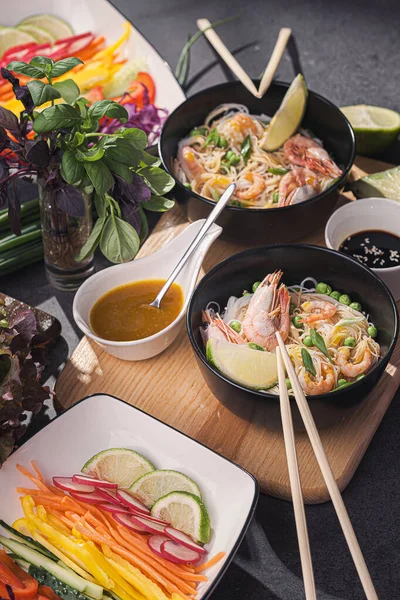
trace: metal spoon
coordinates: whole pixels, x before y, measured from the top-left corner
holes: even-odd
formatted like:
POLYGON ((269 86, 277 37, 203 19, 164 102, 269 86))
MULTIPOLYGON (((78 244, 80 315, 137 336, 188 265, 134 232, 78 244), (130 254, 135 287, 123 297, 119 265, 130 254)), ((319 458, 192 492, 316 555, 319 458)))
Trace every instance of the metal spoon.
POLYGON ((192 254, 198 246, 211 226, 216 220, 230 199, 236 187, 235 183, 231 183, 227 188, 211 212, 200 230, 186 251, 173 270, 153 302, 148 305, 158 309, 164 296, 192 254))

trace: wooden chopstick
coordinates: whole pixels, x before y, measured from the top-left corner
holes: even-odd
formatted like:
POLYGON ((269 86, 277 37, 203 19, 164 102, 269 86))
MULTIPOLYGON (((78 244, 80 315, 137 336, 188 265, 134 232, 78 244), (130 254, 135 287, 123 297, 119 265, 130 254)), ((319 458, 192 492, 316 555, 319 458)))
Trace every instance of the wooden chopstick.
POLYGON ((317 459, 323 477, 328 490, 357 571, 365 594, 368 600, 379 600, 362 553, 344 503, 330 466, 327 458, 317 429, 305 396, 290 359, 280 333, 276 331, 276 335, 281 353, 297 404, 315 455, 317 459))
POLYGON ((258 93, 261 99, 269 88, 282 57, 289 39, 292 33, 292 29, 284 27, 279 32, 278 38, 260 83, 258 93))
POLYGON ((219 37, 217 33, 212 28, 209 19, 197 19, 197 25, 200 31, 203 31, 208 40, 227 65, 242 83, 254 96, 258 98, 260 97, 256 87, 253 82, 219 37))
POLYGON ((306 519, 296 452, 295 440, 289 398, 285 378, 285 370, 280 349, 278 346, 276 350, 280 398, 280 407, 288 468, 294 511, 300 555, 305 591, 306 600, 316 600, 316 593, 311 555, 308 535, 306 519))

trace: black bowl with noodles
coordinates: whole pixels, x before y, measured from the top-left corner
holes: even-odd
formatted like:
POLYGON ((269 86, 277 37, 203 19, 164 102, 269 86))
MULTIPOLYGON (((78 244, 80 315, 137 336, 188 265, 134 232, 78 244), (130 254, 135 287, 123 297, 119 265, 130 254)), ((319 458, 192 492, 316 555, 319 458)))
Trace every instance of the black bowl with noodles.
MULTIPOLYGON (((216 222, 224 229, 221 238, 231 242, 253 246, 273 243, 293 241, 304 237, 323 227, 334 208, 340 191, 343 187, 353 163, 355 155, 355 137, 351 126, 341 111, 330 101, 309 90, 306 112, 301 126, 310 130, 323 142, 324 147, 343 171, 342 176, 327 190, 303 202, 282 208, 256 209, 237 207, 226 207, 216 222)), ((274 81, 262 99, 256 99, 239 81, 221 84, 204 90, 190 97, 171 113, 164 124, 159 143, 159 152, 165 168, 175 179, 176 184, 172 194, 180 205, 185 216, 191 221, 206 218, 214 206, 214 202, 189 190, 174 177, 173 162, 178 150, 178 143, 194 128, 203 124, 207 115, 218 106, 225 103, 238 103, 247 106, 252 114, 264 114, 273 116, 278 108, 290 84, 274 81)), ((255 81, 257 87, 259 82, 255 81)))
MULTIPOLYGON (((279 396, 270 393, 252 390, 235 383, 207 362, 200 332, 201 312, 210 301, 216 301, 223 309, 230 295, 240 297, 244 289, 251 289, 252 282, 261 280, 267 274, 279 269, 283 271, 282 281, 287 285, 297 285, 307 277, 326 282, 333 289, 350 295, 352 301, 360 302, 364 311, 369 314, 369 321, 374 323, 378 331, 377 341, 381 348, 381 358, 365 377, 357 382, 332 392, 308 397, 308 402, 318 427, 328 427, 344 419, 377 383, 383 375, 396 343, 398 335, 398 315, 394 299, 383 281, 370 270, 351 258, 339 252, 320 247, 301 244, 280 244, 246 250, 230 257, 217 265, 206 274, 195 289, 187 311, 187 330, 200 371, 208 386, 217 399, 230 410, 247 420, 258 421, 270 429, 280 428, 279 396)), ((294 398, 290 398, 295 427, 300 431, 303 427, 294 398)))

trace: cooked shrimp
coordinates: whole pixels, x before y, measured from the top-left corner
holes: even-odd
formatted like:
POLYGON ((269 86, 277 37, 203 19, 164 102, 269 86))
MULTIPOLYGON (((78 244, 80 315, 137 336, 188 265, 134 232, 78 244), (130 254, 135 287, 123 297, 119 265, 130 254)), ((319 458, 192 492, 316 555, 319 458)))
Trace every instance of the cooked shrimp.
POLYGON ((238 187, 235 193, 235 196, 242 200, 250 200, 254 199, 258 196, 264 191, 266 186, 264 178, 256 172, 248 172, 242 177, 237 180, 237 185, 238 187), (250 183, 250 187, 244 188, 239 187, 244 184, 247 185, 250 183))
POLYGON ((336 362, 344 376, 353 378, 365 373, 371 366, 374 359, 370 349, 367 343, 363 341, 357 347, 354 352, 351 347, 342 347, 338 349, 336 356, 336 362))
POLYGON ((311 313, 306 315, 308 316, 301 315, 301 320, 304 322, 309 324, 318 321, 331 318, 335 315, 337 310, 336 306, 332 303, 320 300, 313 300, 311 301, 307 301, 302 304, 301 309, 306 313, 311 313))
POLYGON ((290 321, 289 314, 290 296, 286 288, 282 283, 278 290, 278 285, 282 276, 282 271, 276 271, 275 273, 267 275, 255 292, 250 302, 244 318, 242 322, 242 326, 244 334, 249 341, 256 343, 269 351, 273 350, 277 345, 275 333, 279 331, 284 342, 287 338, 289 333, 290 321))
POLYGON ((323 363, 321 366, 321 374, 314 377, 303 367, 300 368, 298 375, 301 385, 307 395, 314 395, 327 393, 331 391, 335 384, 335 379, 334 370, 330 365, 323 363))
POLYGON ((204 172, 204 169, 200 162, 197 158, 195 153, 190 146, 183 146, 179 151, 178 157, 180 161, 183 170, 188 179, 191 180, 199 175, 204 172))
POLYGON ((202 310, 202 318, 203 324, 200 330, 204 345, 206 345, 209 338, 230 342, 237 344, 246 344, 245 340, 228 325, 225 323, 218 313, 214 314, 209 310, 202 310))
POLYGON ((330 177, 335 178, 340 176, 342 172, 337 166, 323 147, 313 139, 304 136, 297 134, 286 141, 283 148, 285 156, 291 163, 299 166, 306 167, 317 173, 321 173, 330 177))
POLYGON ((262 127, 248 115, 244 113, 237 113, 231 118, 221 123, 218 129, 219 133, 223 134, 230 140, 234 142, 241 143, 247 135, 251 134, 260 136, 263 131, 262 127))
POLYGON ((321 191, 320 183, 313 172, 305 168, 295 167, 284 175, 281 180, 279 186, 279 196, 278 207, 286 206, 304 201, 321 191))

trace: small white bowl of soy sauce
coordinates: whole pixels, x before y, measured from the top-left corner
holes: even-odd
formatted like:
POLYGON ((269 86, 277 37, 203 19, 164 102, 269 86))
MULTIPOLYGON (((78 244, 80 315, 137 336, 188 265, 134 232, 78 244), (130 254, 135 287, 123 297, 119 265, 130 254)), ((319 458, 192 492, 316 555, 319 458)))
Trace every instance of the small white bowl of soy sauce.
POLYGON ((342 252, 350 256, 365 266, 369 267, 384 281, 391 291, 396 301, 400 299, 400 203, 394 200, 376 197, 361 199, 343 206, 334 212, 328 221, 325 230, 325 240, 328 247, 342 252))

